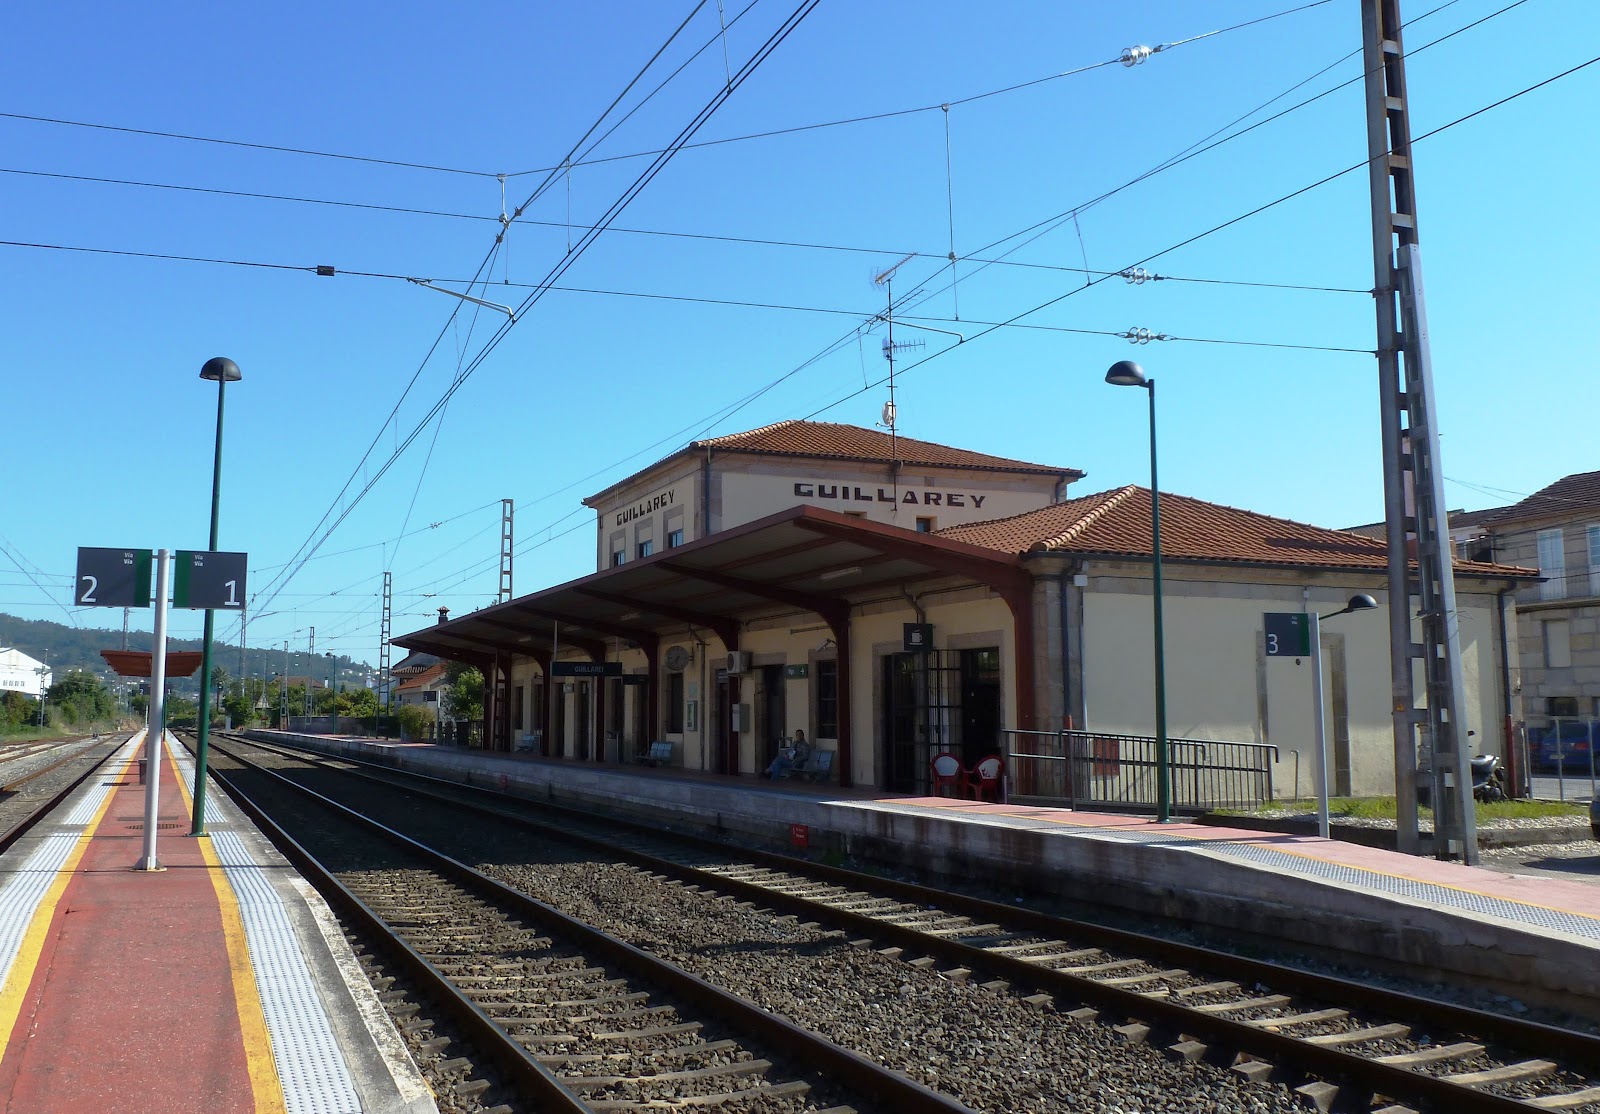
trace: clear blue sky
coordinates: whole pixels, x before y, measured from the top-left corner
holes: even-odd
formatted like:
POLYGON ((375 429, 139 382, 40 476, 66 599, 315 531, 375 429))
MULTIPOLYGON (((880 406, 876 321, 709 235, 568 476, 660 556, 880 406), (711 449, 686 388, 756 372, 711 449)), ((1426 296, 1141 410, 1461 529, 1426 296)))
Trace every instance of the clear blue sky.
MULTIPOLYGON (((1073 266, 1114 271, 1361 160, 1366 156, 1359 83, 1082 210, 1006 258, 991 244, 1120 186, 1327 67, 1273 111, 1359 75, 1358 0, 1336 0, 1161 52, 950 107, 937 107, 1295 8, 1295 0, 1123 4, 823 2, 698 134, 699 141, 932 106, 890 118, 689 149, 679 154, 513 329, 253 622, 252 645, 316 644, 375 662, 381 572, 395 571, 397 632, 425 625, 439 603, 462 611, 490 601, 496 588, 498 504, 516 499, 519 593, 592 570, 592 516, 577 500, 694 437, 794 417, 872 424, 882 407, 880 331, 860 332, 885 302, 870 276, 909 251, 896 296, 924 288, 903 312, 974 339, 896 329, 927 341, 899 382, 901 432, 923 438, 1082 469, 1085 492, 1148 479, 1142 396, 1101 383, 1116 359, 1137 358, 1160 383, 1163 487, 1223 503, 1327 525, 1382 517, 1375 361, 1367 354, 983 328, 1084 285, 1073 266), (624 294, 750 302, 789 309, 645 299, 624 294)), ((471 278, 492 248, 501 205, 515 209, 546 177, 693 7, 692 3, 11 5, 0 11, 0 240, 447 280, 471 278), (448 172, 71 126, 30 116, 440 166, 448 172), (357 204, 330 205, 61 178, 97 178, 357 204)), ((6 473, 12 478, 0 539, 49 592, 0 555, 0 611, 64 621, 76 546, 205 547, 216 388, 196 377, 213 355, 231 356, 246 378, 228 390, 221 548, 248 550, 259 594, 423 419, 504 318, 398 279, 1 246, 6 473)), ((1452 506, 1482 507, 1597 465, 1593 124, 1600 64, 1417 144, 1421 236, 1452 506)), ((1510 0, 1405 3, 1415 135, 1599 54, 1600 10, 1591 0, 1529 0, 1431 48, 1510 0)), ((1111 278, 1025 319, 1025 324, 1370 350, 1370 297, 1351 294, 1111 278)), ((565 178, 556 179, 524 216, 559 225, 571 219, 578 237, 646 167, 648 158, 595 161, 663 147, 793 9, 785 0, 704 5, 623 105, 635 105, 702 45, 711 44, 565 178)), ((1367 290, 1372 285, 1365 172, 1356 172, 1146 265, 1162 275, 1367 290)), ((515 305, 567 254, 567 228, 517 223, 493 262, 487 300, 515 305)), ((120 626, 120 614, 79 611, 80 625, 120 626)), ((173 631, 192 636, 199 613, 175 614, 173 631)))

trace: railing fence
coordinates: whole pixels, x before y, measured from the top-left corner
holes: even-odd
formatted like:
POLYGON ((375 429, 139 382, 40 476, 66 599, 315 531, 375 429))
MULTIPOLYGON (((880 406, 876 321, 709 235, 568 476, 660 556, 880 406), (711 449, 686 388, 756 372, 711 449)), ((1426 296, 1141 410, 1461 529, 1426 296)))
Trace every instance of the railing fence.
MULTIPOLYGON (((1112 807, 1143 811, 1157 808, 1157 750, 1154 736, 1069 730, 1033 731, 1006 730, 1011 795, 1064 803, 1073 808, 1112 807)), ((1267 744, 1173 738, 1168 740, 1172 809, 1196 814, 1216 808, 1256 808, 1273 800, 1273 768, 1278 759, 1278 748, 1267 744)))

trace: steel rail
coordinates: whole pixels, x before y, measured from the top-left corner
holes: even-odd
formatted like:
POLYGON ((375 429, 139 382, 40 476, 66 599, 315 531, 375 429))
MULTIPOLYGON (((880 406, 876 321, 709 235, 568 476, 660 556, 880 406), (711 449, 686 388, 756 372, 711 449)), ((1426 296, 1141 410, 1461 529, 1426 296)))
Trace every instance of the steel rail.
MULTIPOLYGON (((572 917, 382 823, 234 753, 224 751, 231 758, 349 818, 365 828, 427 860, 434 869, 472 891, 510 905, 614 965, 686 999, 736 1030, 753 1033, 789 1058, 798 1060, 828 1077, 905 1114, 978 1114, 972 1109, 897 1072, 765 1010, 752 1001, 713 984, 672 963, 572 917)), ((377 917, 252 803, 248 810, 274 841, 279 834, 296 848, 295 866, 312 865, 319 876, 330 880, 376 924, 377 917)), ((437 980, 449 981, 420 955, 415 956, 437 980)), ((237 800, 244 795, 228 781, 219 777, 225 789, 237 800)), ((559 1080, 530 1056, 526 1058, 559 1087, 559 1080)), ((581 1105, 565 1109, 585 1111, 590 1108, 581 1105)))
MULTIPOLYGON (((10 782, 0 785, 0 794, 14 792, 22 786, 78 758, 95 744, 92 738, 83 748, 41 768, 10 782)), ((65 743, 53 744, 52 746, 67 746, 83 740, 72 740, 65 743)), ((22 761, 37 755, 28 755, 13 761, 22 761)))
MULTIPOLYGON (((107 764, 120 748, 121 744, 115 744, 110 751, 81 775, 0 836, 0 854, 10 849, 19 839, 39 823, 52 811, 60 805, 85 782, 95 775, 107 764)), ((17 782, 0 788, 0 792, 11 792, 16 787, 36 774, 17 782)), ((78 758, 84 752, 80 752, 71 758, 78 758)), ((56 763, 51 769, 63 763, 56 763)))
MULTIPOLYGON (((481 810, 547 835, 602 850, 650 870, 834 925, 973 970, 980 969, 1181 1035, 1201 1039, 1332 1080, 1343 1080, 1394 1099, 1412 1099, 1464 1114, 1528 1113, 1529 1104, 1293 1037, 1061 971, 919 931, 667 859, 496 807, 481 810)), ((1207 973, 1268 985, 1343 1006, 1352 1006, 1491 1039, 1538 1054, 1556 1053, 1574 1065, 1600 1064, 1600 1037, 1128 931, 1078 921, 773 853, 749 849, 608 817, 606 822, 654 840, 677 841, 724 856, 730 854, 815 880, 924 905, 1044 935, 1113 946, 1207 969, 1207 973)), ((552 810, 593 822, 593 814, 410 771, 340 756, 335 759, 493 799, 552 810)), ((413 789, 442 802, 474 808, 443 793, 413 789)), ((382 781, 378 775, 348 771, 356 776, 382 781)), ((313 759, 325 763, 330 756, 308 752, 313 759)))

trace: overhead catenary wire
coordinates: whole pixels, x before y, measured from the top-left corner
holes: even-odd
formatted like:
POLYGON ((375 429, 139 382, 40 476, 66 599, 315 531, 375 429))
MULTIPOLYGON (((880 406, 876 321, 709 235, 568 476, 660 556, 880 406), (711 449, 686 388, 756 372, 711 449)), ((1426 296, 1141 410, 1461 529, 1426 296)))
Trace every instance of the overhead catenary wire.
MULTIPOLYGON (((552 283, 570 268, 589 246, 660 171, 678 150, 794 30, 821 0, 803 0, 737 73, 732 82, 718 91, 683 129, 669 146, 580 238, 573 251, 559 261, 546 277, 545 284, 552 283)), ((544 291, 537 288, 525 299, 511 320, 501 323, 479 352, 461 371, 424 417, 371 478, 308 548, 314 553, 415 439, 426 424, 497 347, 519 318, 541 298, 544 291)), ((262 606, 271 606, 271 596, 268 592, 262 606)), ((291 568, 283 578, 283 583, 294 574, 291 568)), ((331 508, 324 521, 333 514, 331 508)))
MULTIPOLYGON (((1369 158, 1351 165, 1137 260, 1128 267, 1138 267, 1211 236, 1369 165, 1369 158)), ((1581 71, 1600 62, 1597 56, 1411 138, 1412 146, 1581 71)), ((1025 310, 1002 322, 985 328, 967 339, 969 343, 1059 303, 1106 279, 1100 278, 1083 287, 1078 287, 1025 310)), ((808 420, 887 381, 885 377, 865 387, 848 393, 805 415, 808 420)), ((952 347, 935 351, 899 370, 901 377, 953 351, 952 347)))

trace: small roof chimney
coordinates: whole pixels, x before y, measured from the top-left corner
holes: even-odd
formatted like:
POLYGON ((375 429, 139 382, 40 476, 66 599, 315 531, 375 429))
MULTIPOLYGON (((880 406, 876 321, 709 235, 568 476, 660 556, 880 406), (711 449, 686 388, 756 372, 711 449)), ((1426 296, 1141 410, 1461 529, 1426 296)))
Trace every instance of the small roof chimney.
POLYGON ((438 608, 438 623, 442 625, 448 622, 449 612, 450 608, 442 606, 438 608))

